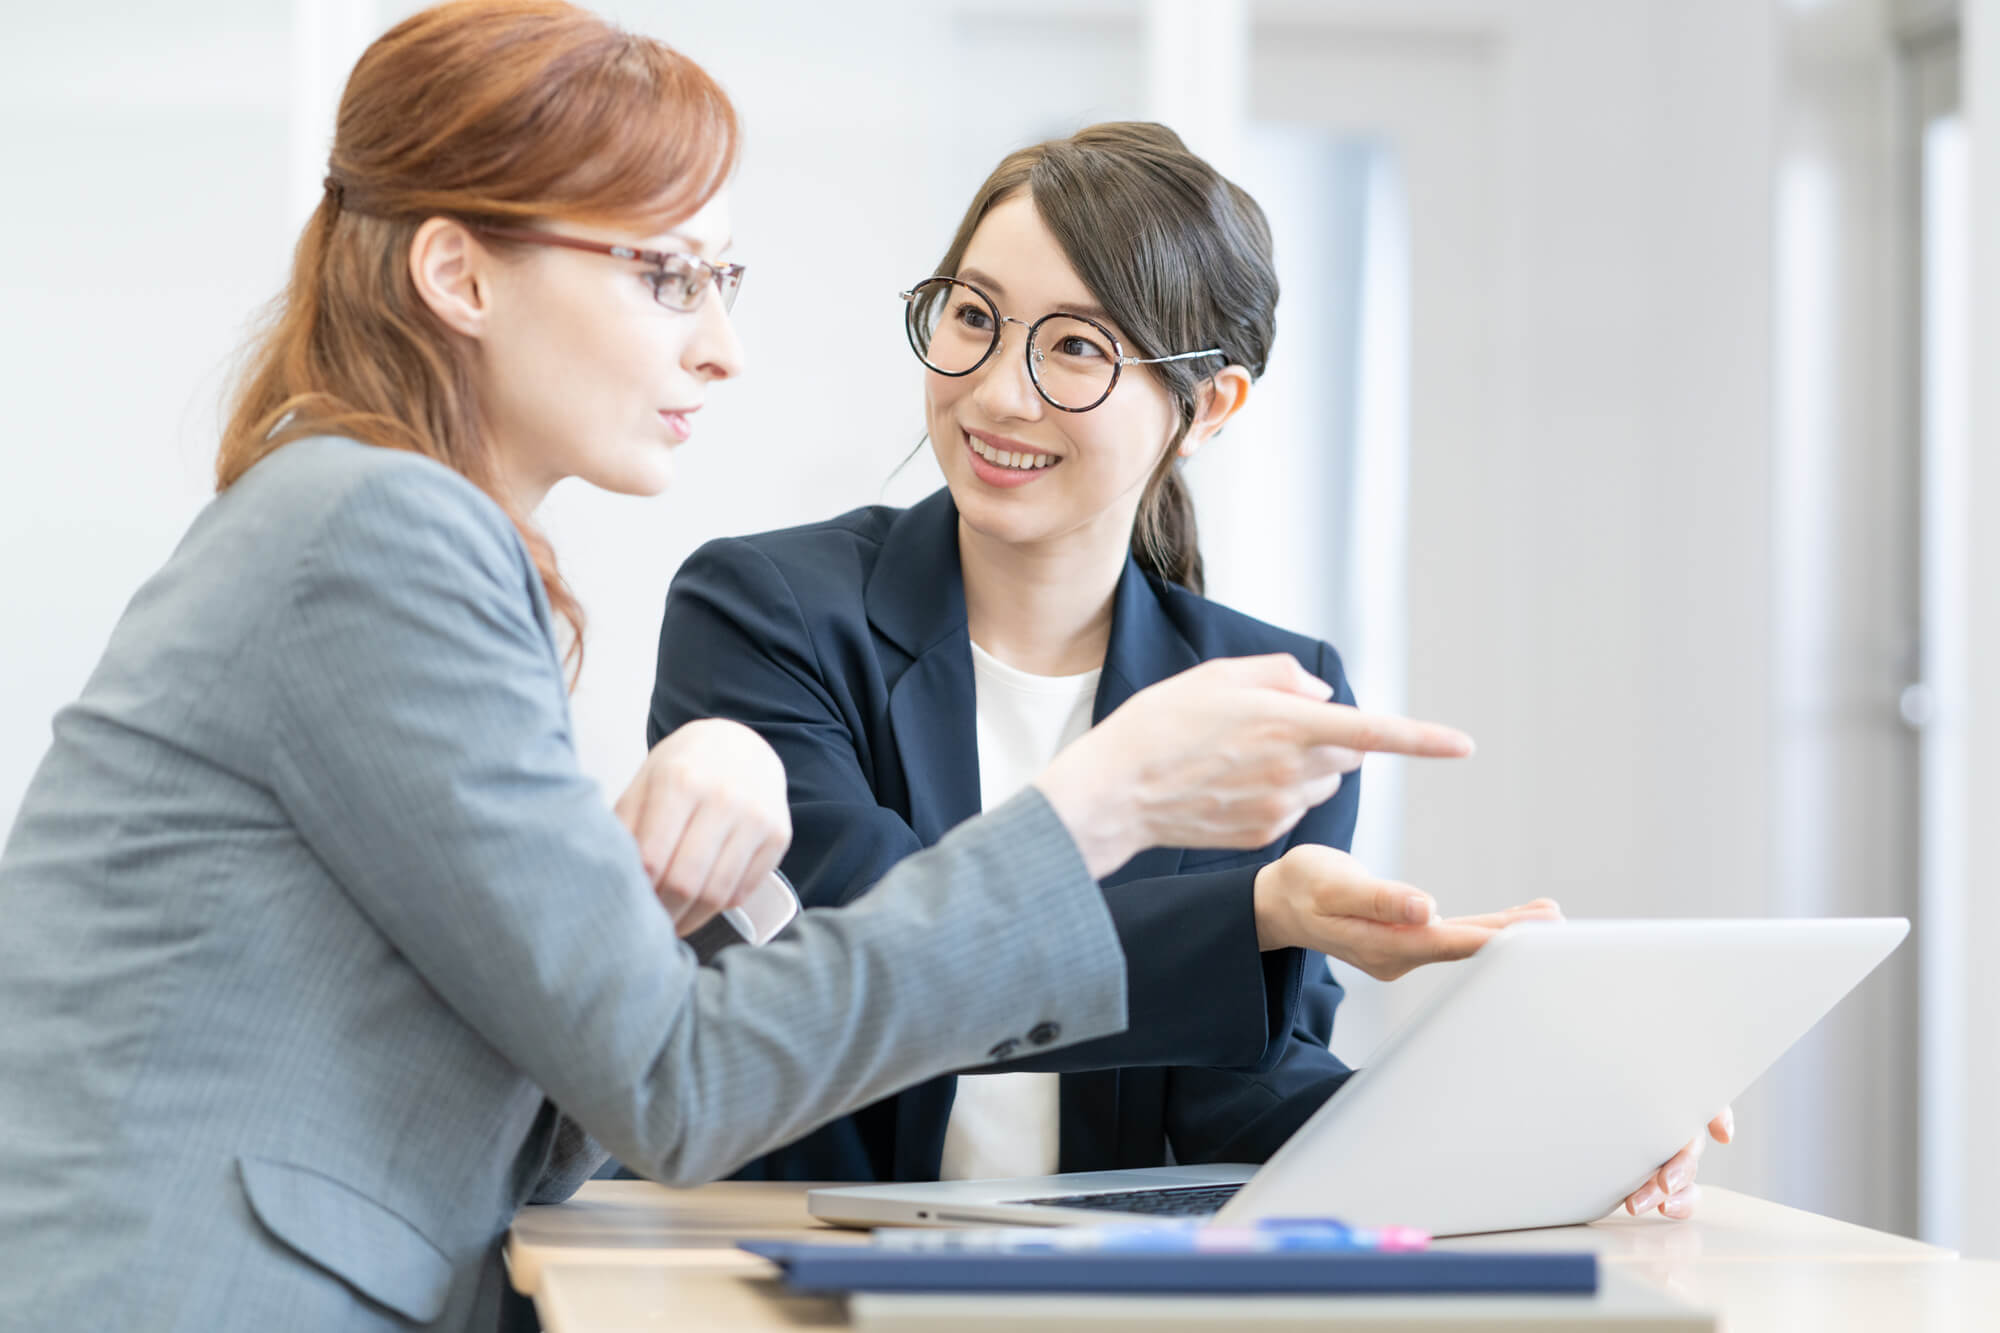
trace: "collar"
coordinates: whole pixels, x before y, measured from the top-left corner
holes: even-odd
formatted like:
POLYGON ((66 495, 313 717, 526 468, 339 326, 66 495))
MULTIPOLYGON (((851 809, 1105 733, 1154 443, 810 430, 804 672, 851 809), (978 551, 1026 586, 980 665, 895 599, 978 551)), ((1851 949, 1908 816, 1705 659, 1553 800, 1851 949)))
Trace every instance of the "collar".
MULTIPOLYGON (((967 618, 958 545, 958 512, 946 487, 899 514, 886 534, 863 596, 869 623, 914 659, 921 657, 952 637, 967 635, 967 618)), ((1145 687, 1199 663, 1201 658, 1168 615, 1161 590, 1128 555, 1115 592, 1111 631, 1094 722, 1145 687)))

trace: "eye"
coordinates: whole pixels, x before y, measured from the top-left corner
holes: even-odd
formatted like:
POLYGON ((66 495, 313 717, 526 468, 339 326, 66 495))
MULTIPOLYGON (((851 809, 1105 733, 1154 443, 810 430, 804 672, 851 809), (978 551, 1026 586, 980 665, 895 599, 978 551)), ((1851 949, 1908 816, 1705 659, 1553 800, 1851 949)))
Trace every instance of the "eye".
POLYGON ((685 263, 673 263, 648 272, 643 275, 657 302, 686 310, 698 301, 705 273, 685 263))
POLYGON ((1059 339, 1055 348, 1057 354, 1066 357, 1078 359, 1102 359, 1108 357, 1108 353, 1092 341, 1080 335, 1068 335, 1059 339))
POLYGON ((952 317, 958 323, 967 328, 979 331, 988 331, 992 326, 990 313, 977 303, 971 302, 962 302, 953 310, 952 317))

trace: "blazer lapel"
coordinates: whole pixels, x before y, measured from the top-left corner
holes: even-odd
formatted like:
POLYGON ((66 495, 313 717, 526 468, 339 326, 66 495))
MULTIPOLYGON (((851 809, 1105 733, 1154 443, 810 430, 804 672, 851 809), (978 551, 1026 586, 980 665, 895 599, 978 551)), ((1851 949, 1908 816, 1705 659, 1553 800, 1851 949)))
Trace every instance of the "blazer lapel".
MULTIPOLYGON (((1082 1171, 1158 1165, 1164 1158, 1164 1072, 1154 1068, 1065 1073, 1060 1080, 1060 1171, 1082 1171)), ((1129 555, 1115 594, 1110 642, 1093 710, 1093 726, 1146 687, 1199 663, 1200 658, 1168 617, 1154 588, 1129 555)), ((1102 882, 1108 885, 1177 874, 1183 850, 1157 847, 1143 851, 1102 882)))
MULTIPOLYGON (((1200 663, 1200 657, 1168 617, 1151 582, 1129 556, 1115 594, 1110 642, 1093 710, 1093 726, 1142 689, 1200 663)), ((1140 879, 1170 876, 1178 872, 1183 849, 1155 847, 1142 852, 1103 881, 1107 885, 1140 879)))
POLYGON ((948 491, 941 491, 906 511, 891 528, 864 594, 869 618, 877 631, 911 657, 911 664, 889 688, 890 731, 907 784, 910 825, 926 845, 934 844, 951 828, 980 811, 980 795, 972 670, 957 542, 957 515, 948 491))
MULTIPOLYGON (((874 630, 911 660, 889 689, 889 732, 904 776, 910 826, 926 846, 935 844, 952 827, 978 813, 981 806, 972 671, 957 540, 957 513, 947 490, 941 490, 899 516, 886 537, 863 597, 874 630)), ((949 1074, 912 1087, 895 1098, 894 1180, 936 1180, 957 1081, 949 1074)))

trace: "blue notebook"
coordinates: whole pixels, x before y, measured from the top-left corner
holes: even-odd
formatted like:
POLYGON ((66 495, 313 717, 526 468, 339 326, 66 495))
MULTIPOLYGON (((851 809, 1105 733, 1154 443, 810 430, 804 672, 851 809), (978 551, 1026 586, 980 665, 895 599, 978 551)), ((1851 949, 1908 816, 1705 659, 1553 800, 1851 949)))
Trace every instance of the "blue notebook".
POLYGON ((922 1250, 777 1241, 743 1241, 739 1247, 777 1263, 788 1288, 807 1293, 862 1291, 879 1292, 1389 1293, 1593 1293, 1598 1285, 1597 1257, 1594 1253, 1318 1252, 1307 1250, 1202 1253, 1123 1250, 1034 1252, 922 1250))

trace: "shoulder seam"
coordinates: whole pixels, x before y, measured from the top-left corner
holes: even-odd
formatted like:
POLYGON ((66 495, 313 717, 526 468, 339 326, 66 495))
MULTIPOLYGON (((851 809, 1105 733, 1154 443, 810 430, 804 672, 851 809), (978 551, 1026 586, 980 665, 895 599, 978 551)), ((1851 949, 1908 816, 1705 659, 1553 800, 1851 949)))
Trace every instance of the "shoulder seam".
MULTIPOLYGON (((272 628, 280 630, 297 616, 300 600, 296 594, 302 581, 318 566, 333 526, 332 516, 358 499, 392 484, 384 479, 396 475, 390 472, 372 472, 340 494, 317 531, 293 555, 291 568, 286 572, 272 628)), ((296 706, 286 673, 277 666, 274 645, 283 637, 281 632, 256 636, 256 651, 265 658, 273 677, 272 693, 282 720, 273 735, 296 723, 296 706)), ((508 539, 504 545, 515 574, 539 578, 510 520, 506 525, 508 539)), ((533 595, 523 587, 519 589, 530 602, 525 618, 549 649, 555 673, 561 679, 559 649, 533 609, 533 595)), ((454 470, 439 464, 447 474, 470 486, 470 482, 454 470)), ((503 582, 499 588, 510 597, 517 589, 503 582)), ((428 475, 425 470, 415 470, 411 475, 428 475)), ((473 493, 484 498, 484 493, 473 487, 473 493)), ((481 566, 486 562, 473 558, 481 566)))
POLYGON ((795 593, 781 567, 754 542, 745 539, 744 544, 769 570, 781 588, 800 628, 811 657, 812 667, 818 680, 824 682, 828 677, 818 651, 818 647, 808 620, 804 615, 795 593))

